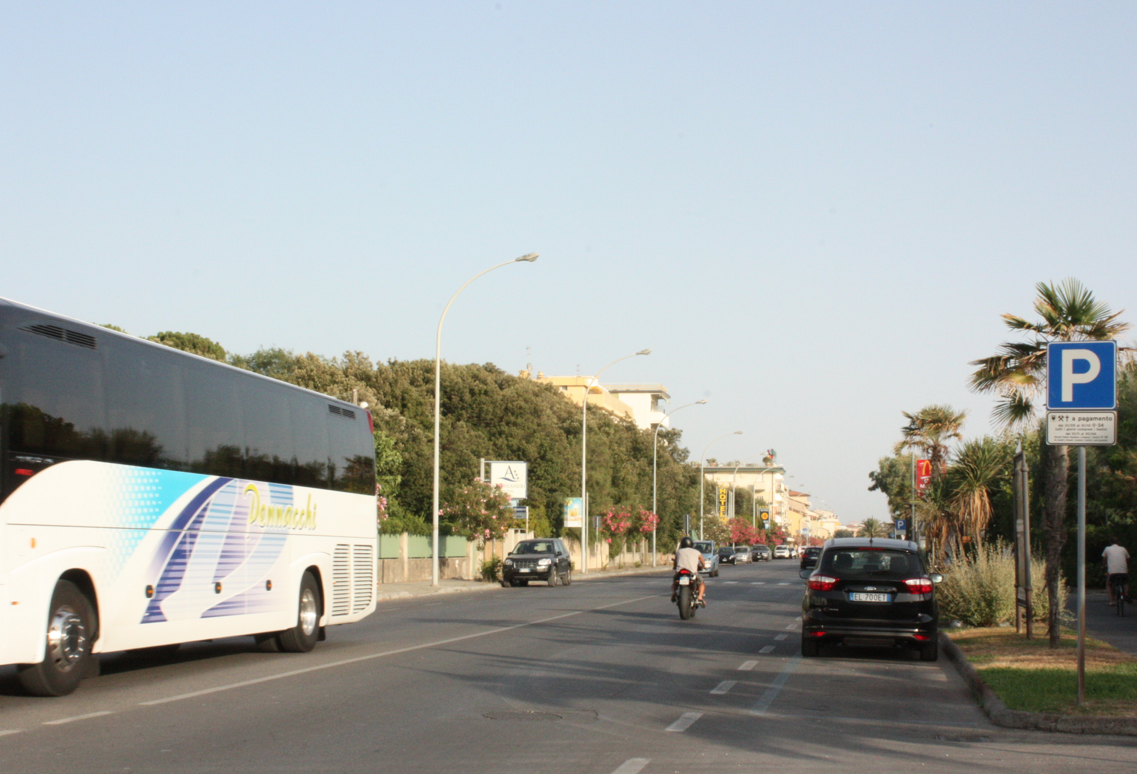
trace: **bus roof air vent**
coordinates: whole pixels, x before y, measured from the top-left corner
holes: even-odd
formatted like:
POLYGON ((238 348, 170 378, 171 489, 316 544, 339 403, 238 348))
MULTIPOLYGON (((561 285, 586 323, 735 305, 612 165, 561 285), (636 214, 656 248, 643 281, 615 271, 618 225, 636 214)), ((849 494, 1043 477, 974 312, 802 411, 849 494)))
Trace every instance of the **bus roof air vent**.
POLYGON ((63 328, 59 326, 46 324, 32 324, 21 329, 35 334, 84 347, 90 349, 97 349, 97 344, 95 337, 81 332, 63 328))
POLYGON ((355 412, 350 409, 346 409, 333 404, 329 404, 328 407, 330 413, 344 417, 348 419, 355 419, 355 412))

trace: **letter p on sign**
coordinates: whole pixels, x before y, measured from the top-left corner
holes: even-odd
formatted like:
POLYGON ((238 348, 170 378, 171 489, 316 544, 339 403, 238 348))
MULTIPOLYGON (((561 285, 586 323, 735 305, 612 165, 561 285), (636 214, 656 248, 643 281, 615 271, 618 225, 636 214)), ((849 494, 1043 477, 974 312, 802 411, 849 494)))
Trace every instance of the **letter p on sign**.
POLYGON ((1048 345, 1048 380, 1047 406, 1051 409, 1080 410, 1112 410, 1116 408, 1116 366, 1117 350, 1115 341, 1102 342, 1055 342, 1048 345))

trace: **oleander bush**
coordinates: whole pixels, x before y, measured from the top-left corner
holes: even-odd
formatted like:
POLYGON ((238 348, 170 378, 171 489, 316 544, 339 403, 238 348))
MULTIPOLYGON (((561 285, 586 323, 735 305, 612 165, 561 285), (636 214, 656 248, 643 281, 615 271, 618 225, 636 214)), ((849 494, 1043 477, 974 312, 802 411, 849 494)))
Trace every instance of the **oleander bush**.
MULTIPOLYGON (((936 589, 942 627, 957 621, 968 627, 989 627, 1014 624, 1016 612, 1015 585, 1015 562, 1013 553, 1005 543, 1000 542, 984 546, 956 560, 944 573, 945 579, 936 589)), ((1045 561, 1039 557, 1031 557, 1033 618, 1037 621, 1046 621, 1049 607, 1045 587, 1045 561)), ((1067 592, 1064 579, 1059 580, 1061 610, 1066 611, 1067 592)))

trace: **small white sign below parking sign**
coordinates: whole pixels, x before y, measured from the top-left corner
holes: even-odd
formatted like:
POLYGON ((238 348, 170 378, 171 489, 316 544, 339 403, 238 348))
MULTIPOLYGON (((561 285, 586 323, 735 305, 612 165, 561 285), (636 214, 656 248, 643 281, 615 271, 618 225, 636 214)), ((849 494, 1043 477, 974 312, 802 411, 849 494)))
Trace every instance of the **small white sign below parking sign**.
POLYGON ((1085 411, 1057 412, 1047 412, 1047 445, 1093 446, 1111 446, 1117 444, 1117 412, 1089 412, 1085 411))

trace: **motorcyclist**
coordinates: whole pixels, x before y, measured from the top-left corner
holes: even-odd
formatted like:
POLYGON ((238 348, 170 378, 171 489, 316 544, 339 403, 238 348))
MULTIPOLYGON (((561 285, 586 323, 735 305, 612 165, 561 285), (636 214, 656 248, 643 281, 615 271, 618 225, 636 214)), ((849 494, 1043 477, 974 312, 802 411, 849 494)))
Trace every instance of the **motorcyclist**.
POLYGON ((697 572, 707 567, 701 552, 694 548, 694 544, 691 536, 683 536, 674 557, 673 568, 675 572, 673 579, 671 601, 675 602, 679 584, 680 570, 688 570, 694 577, 697 590, 697 602, 700 606, 705 607, 705 584, 697 572))

